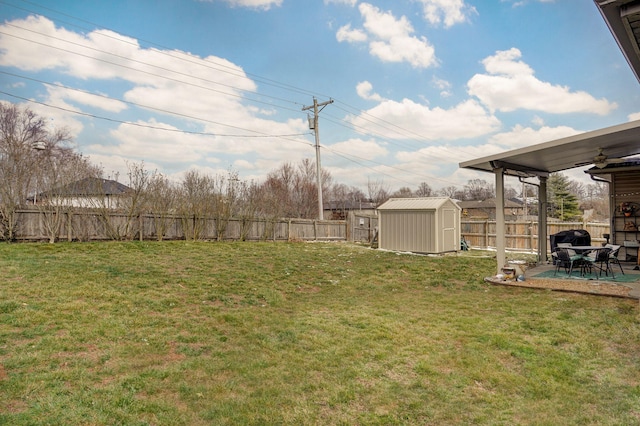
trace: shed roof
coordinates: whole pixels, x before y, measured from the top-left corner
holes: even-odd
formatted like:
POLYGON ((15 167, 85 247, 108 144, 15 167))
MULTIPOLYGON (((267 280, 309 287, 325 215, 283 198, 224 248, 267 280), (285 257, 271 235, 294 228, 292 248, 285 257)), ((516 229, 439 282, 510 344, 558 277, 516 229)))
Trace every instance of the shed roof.
MULTIPOLYGON (((392 198, 387 201, 378 207, 378 210, 434 210, 439 208, 448 202, 453 200, 447 197, 428 197, 424 198, 392 198)), ((459 209, 456 203, 452 202, 450 203, 459 209)))

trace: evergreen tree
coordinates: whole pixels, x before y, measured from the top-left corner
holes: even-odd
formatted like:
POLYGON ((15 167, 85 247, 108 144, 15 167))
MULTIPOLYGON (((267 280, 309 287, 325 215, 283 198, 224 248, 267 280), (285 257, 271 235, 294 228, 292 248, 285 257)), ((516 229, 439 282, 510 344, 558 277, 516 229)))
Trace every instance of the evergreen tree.
POLYGON ((559 173, 552 173, 549 177, 547 184, 547 197, 549 202, 552 207, 549 212, 550 217, 556 218, 562 221, 574 221, 581 220, 582 215, 579 206, 577 196, 570 191, 570 182, 567 177, 559 173))

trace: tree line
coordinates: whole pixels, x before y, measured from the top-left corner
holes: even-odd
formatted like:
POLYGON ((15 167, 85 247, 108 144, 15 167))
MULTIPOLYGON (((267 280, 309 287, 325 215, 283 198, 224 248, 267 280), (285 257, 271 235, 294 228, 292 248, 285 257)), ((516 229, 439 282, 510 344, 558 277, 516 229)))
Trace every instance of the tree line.
MULTIPOLYGON (((158 172, 147 170, 144 163, 128 163, 125 183, 129 188, 128 196, 120 198, 117 207, 132 219, 143 213, 151 212, 157 215, 180 215, 186 217, 212 217, 219 221, 220 232, 224 232, 224 222, 231 218, 249 221, 254 218, 317 218, 317 184, 315 163, 307 158, 295 163, 285 163, 268 173, 263 182, 242 180, 233 169, 221 174, 211 175, 195 170, 186 171, 178 182, 158 172)), ((26 208, 36 208, 42 211, 47 232, 53 236, 59 230, 64 212, 74 208, 58 191, 85 178, 103 178, 103 170, 74 150, 69 130, 62 128, 50 129, 44 119, 28 108, 0 101, 0 239, 13 240, 17 224, 16 211, 26 208)), ((428 182, 420 182, 414 190, 406 186, 393 191, 381 180, 369 180, 364 191, 357 187, 335 182, 329 172, 323 169, 320 181, 325 200, 338 208, 348 209, 359 203, 367 203, 377 206, 390 198, 444 196, 460 200, 482 200, 496 197, 493 185, 482 179, 472 179, 461 187, 451 185, 434 191, 428 182)), ((576 220, 581 213, 581 208, 589 208, 608 216, 608 208, 603 205, 608 197, 606 185, 598 182, 586 186, 569 180, 561 174, 553 174, 549 179, 549 215, 564 220, 576 220)), ((537 186, 523 185, 518 189, 506 187, 505 198, 522 197, 532 199, 537 198, 537 186)), ((106 197, 93 197, 91 207, 98 212, 114 207, 106 204, 106 197)), ((189 236, 197 240, 200 231, 197 221, 190 221, 189 236)), ((114 238, 122 238, 128 235, 127 227, 113 230, 114 238)))

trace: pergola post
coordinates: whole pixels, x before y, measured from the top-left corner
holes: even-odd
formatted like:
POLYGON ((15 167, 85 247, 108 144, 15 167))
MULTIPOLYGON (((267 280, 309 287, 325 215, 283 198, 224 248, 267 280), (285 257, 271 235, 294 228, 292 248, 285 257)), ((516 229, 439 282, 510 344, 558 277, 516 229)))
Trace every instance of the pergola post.
POLYGON ((495 175, 496 199, 496 242, 497 264, 497 273, 501 273, 502 269, 506 263, 505 249, 506 247, 505 222, 504 205, 504 168, 493 168, 495 175))
POLYGON ((542 264, 547 262, 547 208, 548 204, 547 199, 547 176, 539 176, 538 201, 538 264, 542 264))

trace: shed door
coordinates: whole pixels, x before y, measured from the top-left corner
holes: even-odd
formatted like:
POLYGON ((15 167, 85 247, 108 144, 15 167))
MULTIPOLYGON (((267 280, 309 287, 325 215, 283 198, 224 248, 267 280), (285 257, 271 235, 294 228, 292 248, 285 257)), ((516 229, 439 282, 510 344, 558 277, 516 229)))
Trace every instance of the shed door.
POLYGON ((457 251, 459 248, 459 242, 456 238, 457 233, 456 232, 456 209, 442 209, 442 217, 443 221, 442 232, 442 251, 457 251))

